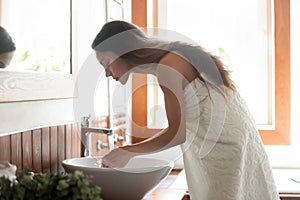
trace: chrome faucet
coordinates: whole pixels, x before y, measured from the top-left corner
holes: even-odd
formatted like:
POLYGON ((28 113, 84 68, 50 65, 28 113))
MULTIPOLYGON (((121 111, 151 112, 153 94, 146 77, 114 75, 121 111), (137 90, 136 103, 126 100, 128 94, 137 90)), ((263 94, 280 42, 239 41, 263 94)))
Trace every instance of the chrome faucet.
POLYGON ((89 115, 90 116, 85 116, 81 118, 81 135, 82 141, 85 147, 84 148, 84 156, 87 157, 91 156, 91 138, 90 134, 93 133, 102 134, 106 134, 108 139, 108 144, 107 143, 103 143, 99 145, 105 147, 107 147, 108 146, 109 150, 115 149, 114 148, 114 140, 113 131, 112 129, 96 127, 90 127, 90 123, 89 123, 91 116, 89 115))

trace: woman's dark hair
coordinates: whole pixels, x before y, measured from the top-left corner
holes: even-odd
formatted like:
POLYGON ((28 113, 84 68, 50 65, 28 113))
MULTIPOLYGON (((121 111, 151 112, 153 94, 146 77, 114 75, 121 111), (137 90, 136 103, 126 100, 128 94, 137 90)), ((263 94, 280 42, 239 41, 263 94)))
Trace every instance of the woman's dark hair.
POLYGON ((112 21, 105 24, 95 38, 91 46, 94 50, 99 52, 110 51, 116 53, 120 57, 124 59, 130 60, 134 64, 138 65, 146 63, 157 63, 163 56, 169 52, 166 48, 155 48, 156 41, 148 38, 141 29, 133 24, 124 21, 116 20, 117 21, 112 21))
POLYGON ((10 52, 16 50, 15 44, 14 43, 11 37, 8 33, 4 28, 0 26, 0 54, 10 52))
POLYGON ((117 21, 112 21, 105 24, 95 38, 92 44, 92 48, 95 49, 96 49, 97 46, 107 39, 122 32, 134 29, 138 29, 137 27, 132 24, 123 21, 115 20, 117 21))
POLYGON ((100 52, 111 51, 117 54, 117 56, 130 61, 134 65, 139 65, 153 63, 158 63, 165 55, 171 51, 179 51, 194 67, 198 71, 200 79, 202 71, 214 84, 219 86, 223 85, 235 91, 235 86, 230 77, 229 72, 219 58, 206 51, 199 46, 180 42, 168 42, 150 38, 140 29, 134 25, 124 21, 113 21, 105 24, 95 38, 92 44, 92 48, 96 51, 100 52))

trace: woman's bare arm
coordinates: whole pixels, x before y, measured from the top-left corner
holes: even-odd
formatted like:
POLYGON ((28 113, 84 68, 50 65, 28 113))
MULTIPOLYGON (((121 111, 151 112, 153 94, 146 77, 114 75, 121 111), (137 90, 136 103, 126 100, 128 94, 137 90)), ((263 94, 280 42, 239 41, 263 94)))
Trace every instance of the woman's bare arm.
POLYGON ((185 120, 183 98, 183 83, 186 78, 178 69, 186 69, 184 65, 189 65, 177 55, 172 55, 164 57, 157 69, 157 78, 164 95, 165 103, 165 107, 168 120, 168 127, 152 137, 142 142, 127 146, 121 148, 126 150, 140 154, 147 153, 152 153, 170 148, 184 142, 186 137, 185 132, 185 120))
MULTIPOLYGON (((134 144, 125 146, 119 148, 114 150, 106 156, 104 157, 104 161, 106 160, 110 163, 118 163, 115 166, 121 166, 127 163, 129 159, 133 156, 159 152, 183 143, 185 142, 186 136, 185 116, 183 100, 183 83, 187 81, 185 76, 183 74, 187 72, 182 72, 179 70, 188 69, 185 67, 190 67, 188 63, 177 55, 172 54, 169 56, 167 55, 160 63, 157 69, 157 78, 164 95, 166 112, 168 120, 168 128, 164 129, 159 133, 139 143, 134 144)), ((110 165, 114 166, 114 164, 110 165)))

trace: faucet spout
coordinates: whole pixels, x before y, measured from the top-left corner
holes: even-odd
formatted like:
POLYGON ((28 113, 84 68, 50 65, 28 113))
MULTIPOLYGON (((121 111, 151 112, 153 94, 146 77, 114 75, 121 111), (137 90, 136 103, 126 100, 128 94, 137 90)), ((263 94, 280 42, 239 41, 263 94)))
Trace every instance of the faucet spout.
MULTIPOLYGON (((92 148, 91 133, 102 134, 108 135, 107 136, 108 143, 105 143, 106 147, 107 145, 110 151, 111 150, 114 148, 114 140, 113 131, 112 129, 96 127, 90 127, 89 124, 89 120, 90 116, 86 117, 84 117, 82 118, 81 127, 81 136, 84 147, 84 151, 83 156, 88 157, 93 155, 91 154, 92 148)), ((103 144, 104 146, 104 143, 103 144)))
POLYGON ((89 133, 90 132, 97 133, 101 134, 112 135, 113 132, 112 129, 105 128, 91 127, 82 127, 81 130, 83 134, 89 133))

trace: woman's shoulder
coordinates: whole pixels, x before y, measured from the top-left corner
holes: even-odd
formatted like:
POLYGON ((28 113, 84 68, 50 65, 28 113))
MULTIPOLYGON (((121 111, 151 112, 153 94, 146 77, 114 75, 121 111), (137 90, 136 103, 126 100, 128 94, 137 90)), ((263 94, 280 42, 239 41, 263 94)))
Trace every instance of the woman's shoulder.
POLYGON ((192 65, 180 52, 176 51, 172 51, 168 53, 160 60, 159 65, 162 67, 166 67, 170 69, 174 69, 175 70, 184 76, 186 79, 191 80, 198 76, 198 75, 195 69, 192 65))
POLYGON ((170 51, 170 52, 163 56, 160 61, 159 63, 162 64, 177 64, 178 62, 182 63, 186 62, 188 65, 188 61, 187 60, 180 52, 176 51, 170 51))

